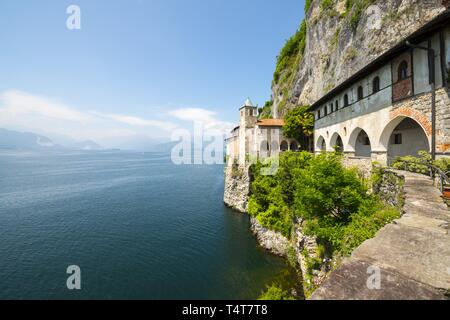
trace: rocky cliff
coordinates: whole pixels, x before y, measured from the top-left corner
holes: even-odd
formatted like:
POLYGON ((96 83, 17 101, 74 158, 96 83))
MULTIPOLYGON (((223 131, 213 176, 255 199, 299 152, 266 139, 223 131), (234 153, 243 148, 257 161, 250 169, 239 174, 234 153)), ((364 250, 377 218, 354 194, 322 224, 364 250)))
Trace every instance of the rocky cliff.
POLYGON ((273 92, 271 107, 271 116, 282 117, 287 110, 298 105, 307 105, 312 103, 396 44, 445 10, 441 0, 307 0, 305 10, 305 20, 297 32, 286 44, 279 56, 272 86, 273 92))
POLYGON ((235 165, 233 166, 227 166, 225 170, 225 182, 224 199, 224 203, 229 207, 235 210, 243 213, 247 213, 248 202, 250 190, 250 183, 249 166, 243 166, 235 165))

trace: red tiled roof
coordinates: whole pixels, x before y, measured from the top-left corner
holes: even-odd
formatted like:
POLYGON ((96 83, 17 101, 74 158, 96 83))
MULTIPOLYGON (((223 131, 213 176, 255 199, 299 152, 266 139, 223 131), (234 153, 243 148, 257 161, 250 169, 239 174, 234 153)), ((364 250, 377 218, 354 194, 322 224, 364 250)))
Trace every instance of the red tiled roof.
POLYGON ((281 127, 285 125, 285 121, 282 119, 261 119, 263 120, 259 120, 257 123, 258 126, 278 127, 281 127))

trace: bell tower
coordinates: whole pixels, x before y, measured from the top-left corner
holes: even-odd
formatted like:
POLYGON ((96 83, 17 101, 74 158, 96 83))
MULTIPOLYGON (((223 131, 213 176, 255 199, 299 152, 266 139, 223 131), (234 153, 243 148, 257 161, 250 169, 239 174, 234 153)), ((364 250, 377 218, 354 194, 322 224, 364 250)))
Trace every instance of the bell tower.
POLYGON ((246 101, 245 102, 243 107, 241 107, 240 112, 240 124, 241 128, 251 128, 255 127, 257 121, 258 113, 257 107, 253 105, 253 104, 249 98, 248 97, 246 101))
POLYGON ((250 155, 253 142, 254 129, 256 126, 258 115, 258 111, 256 105, 255 107, 249 98, 245 102, 243 107, 241 107, 240 112, 240 118, 239 141, 239 165, 246 165, 246 160, 249 154, 250 155))

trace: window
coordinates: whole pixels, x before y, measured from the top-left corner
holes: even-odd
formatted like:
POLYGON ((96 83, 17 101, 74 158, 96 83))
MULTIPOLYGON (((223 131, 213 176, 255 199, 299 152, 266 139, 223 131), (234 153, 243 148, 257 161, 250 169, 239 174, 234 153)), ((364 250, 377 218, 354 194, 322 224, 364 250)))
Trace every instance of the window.
POLYGON ((380 90, 380 79, 379 77, 375 77, 373 80, 373 84, 372 82, 373 88, 373 92, 374 94, 379 92, 380 90))
POLYGON ((328 108, 329 107, 325 106, 324 111, 324 115, 327 116, 328 114, 328 108))
POLYGON ((394 137, 394 144, 397 145, 401 145, 402 143, 402 134, 395 134, 394 137))
POLYGON ((398 79, 399 81, 404 80, 408 77, 408 64, 404 59, 400 64, 398 68, 398 79))
POLYGON ((344 107, 347 107, 349 104, 349 99, 347 94, 345 94, 344 97, 344 107))
POLYGON ((339 109, 339 102, 340 101, 336 100, 335 105, 335 110, 338 111, 339 109))
POLYGON ((318 119, 322 118, 321 117, 321 110, 318 110, 317 116, 318 114, 318 119))
POLYGON ((334 111, 334 106, 332 102, 330 105, 330 108, 332 114, 335 110, 334 111))
POLYGON ((358 88, 358 100, 362 100, 364 96, 363 88, 364 87, 360 86, 358 88))

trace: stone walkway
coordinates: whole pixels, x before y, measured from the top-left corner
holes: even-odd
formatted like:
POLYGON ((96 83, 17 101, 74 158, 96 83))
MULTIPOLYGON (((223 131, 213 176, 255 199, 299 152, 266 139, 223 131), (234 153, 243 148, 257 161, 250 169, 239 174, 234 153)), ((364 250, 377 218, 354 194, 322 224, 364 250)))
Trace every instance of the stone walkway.
POLYGON ((372 239, 367 241, 354 251, 351 257, 345 261, 342 266, 332 273, 322 286, 312 295, 311 300, 371 300, 375 299, 392 300, 402 300, 417 299, 421 300, 436 299, 450 299, 450 211, 443 201, 438 190, 432 185, 432 181, 426 176, 405 172, 397 172, 405 176, 405 201, 404 214, 402 218, 385 227, 372 239), (378 267, 381 272, 381 278, 380 289, 369 289, 367 283, 373 272, 369 273, 368 268, 373 266, 378 267))

